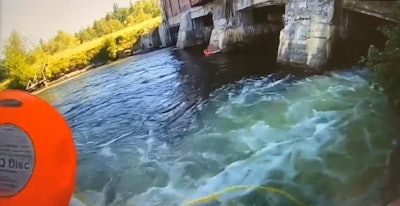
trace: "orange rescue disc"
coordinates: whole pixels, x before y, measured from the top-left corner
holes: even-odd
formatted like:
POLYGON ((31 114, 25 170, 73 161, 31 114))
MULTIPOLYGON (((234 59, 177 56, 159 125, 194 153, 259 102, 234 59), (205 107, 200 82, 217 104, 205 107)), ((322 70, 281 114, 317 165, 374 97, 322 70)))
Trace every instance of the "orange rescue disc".
POLYGON ((68 206, 74 189, 77 165, 77 155, 71 131, 67 123, 60 113, 49 104, 37 97, 23 91, 7 90, 0 93, 0 206, 68 206))

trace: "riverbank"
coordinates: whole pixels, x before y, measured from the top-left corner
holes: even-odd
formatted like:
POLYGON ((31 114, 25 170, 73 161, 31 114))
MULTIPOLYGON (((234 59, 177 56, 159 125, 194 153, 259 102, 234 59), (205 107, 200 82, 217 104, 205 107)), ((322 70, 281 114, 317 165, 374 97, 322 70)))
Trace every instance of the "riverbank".
POLYGON ((39 89, 32 91, 31 94, 37 95, 37 94, 53 87, 61 84, 78 77, 86 73, 93 68, 86 68, 81 70, 80 70, 67 74, 67 75, 53 81, 50 81, 48 84, 48 86, 39 88, 39 89))
POLYGON ((33 91, 30 93, 34 95, 38 95, 38 94, 54 87, 60 85, 69 81, 77 78, 94 70, 100 69, 109 66, 122 62, 137 55, 129 55, 131 56, 122 57, 115 61, 111 61, 107 63, 102 64, 98 66, 89 66, 83 69, 79 70, 69 73, 62 77, 58 79, 48 82, 48 86, 39 88, 39 89, 33 91))

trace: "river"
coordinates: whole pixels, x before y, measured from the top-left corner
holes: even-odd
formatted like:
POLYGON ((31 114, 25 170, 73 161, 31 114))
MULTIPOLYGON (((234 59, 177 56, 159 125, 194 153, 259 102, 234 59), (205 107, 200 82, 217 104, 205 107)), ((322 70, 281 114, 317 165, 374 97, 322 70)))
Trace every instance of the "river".
POLYGON ((132 57, 112 65, 97 69, 38 94, 63 113, 72 128, 79 155, 76 196, 88 205, 122 205, 131 206, 176 205, 201 203, 205 205, 296 205, 295 201, 324 206, 370 205, 379 201, 378 191, 388 150, 398 131, 398 120, 390 108, 383 94, 370 89, 368 82, 369 70, 362 68, 350 68, 318 75, 302 72, 290 72, 278 70, 271 56, 255 52, 219 54, 205 58, 199 49, 185 51, 169 48, 132 57), (207 196, 199 202, 188 202, 207 196))

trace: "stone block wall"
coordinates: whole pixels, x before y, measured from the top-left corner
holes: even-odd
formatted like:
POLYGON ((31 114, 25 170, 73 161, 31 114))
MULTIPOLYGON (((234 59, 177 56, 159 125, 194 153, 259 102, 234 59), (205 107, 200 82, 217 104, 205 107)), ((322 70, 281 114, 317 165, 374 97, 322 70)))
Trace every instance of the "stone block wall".
POLYGON ((318 69, 326 65, 331 54, 331 49, 333 42, 335 30, 335 27, 333 23, 334 5, 335 0, 287 0, 286 5, 284 29, 280 33, 280 45, 279 45, 277 61, 282 63, 299 64, 318 69))
MULTIPOLYGON (((212 51, 215 50, 228 51, 239 45, 244 45, 253 40, 258 36, 274 32, 279 32, 279 26, 280 22, 277 24, 265 22, 265 23, 255 24, 253 17, 253 11, 251 7, 253 4, 253 0, 215 0, 213 7, 213 16, 214 26, 209 43, 208 49, 212 51)), ((276 20, 276 15, 270 15, 270 19, 265 20, 276 20)))
POLYGON ((181 15, 180 28, 179 26, 178 38, 176 46, 179 48, 185 48, 206 43, 207 43, 210 38, 212 29, 212 26, 206 26, 202 17, 194 19, 192 19, 190 10, 181 15))

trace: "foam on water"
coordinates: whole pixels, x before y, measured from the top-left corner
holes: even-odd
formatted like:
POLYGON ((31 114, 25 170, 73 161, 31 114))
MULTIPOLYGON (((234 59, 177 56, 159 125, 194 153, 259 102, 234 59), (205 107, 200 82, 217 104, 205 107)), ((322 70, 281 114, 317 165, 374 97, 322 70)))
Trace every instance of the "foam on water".
POLYGON ((116 154, 112 152, 110 147, 104 147, 100 150, 100 154, 104 156, 105 157, 111 157, 115 159, 116 159, 116 154))
MULTIPOLYGON (((125 158, 132 161, 131 166, 125 167, 118 175, 121 180, 116 188, 118 195, 112 205, 180 205, 185 201, 209 195, 229 187, 244 185, 259 186, 273 186, 284 190, 312 205, 365 205, 379 202, 377 189, 382 175, 386 154, 397 131, 396 121, 383 95, 370 89, 365 70, 355 70, 347 72, 335 72, 320 76, 314 76, 300 80, 296 80, 290 76, 275 81, 272 75, 264 78, 242 80, 214 91, 208 100, 197 106, 199 118, 192 123, 201 126, 196 132, 190 132, 176 144, 168 145, 154 137, 138 141, 134 146, 135 155, 126 153, 118 154, 116 158, 125 158)), ((248 190, 234 192, 220 196, 219 205, 291 205, 290 201, 278 195, 248 190)), ((125 141, 122 136, 104 144, 101 154, 107 157, 113 155, 111 147, 118 141, 125 141)), ((102 192, 92 193, 85 191, 83 195, 100 198, 102 192)), ((150 129, 148 136, 156 134, 150 129)))

